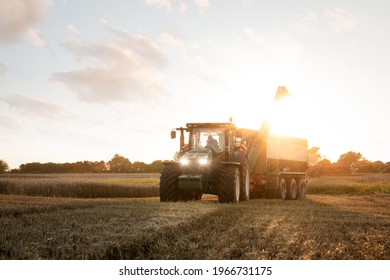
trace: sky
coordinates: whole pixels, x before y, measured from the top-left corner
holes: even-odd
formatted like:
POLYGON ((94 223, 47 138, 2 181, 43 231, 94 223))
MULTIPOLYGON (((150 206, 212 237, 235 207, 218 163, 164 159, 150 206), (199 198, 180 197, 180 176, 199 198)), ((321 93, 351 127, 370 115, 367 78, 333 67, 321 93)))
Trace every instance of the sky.
POLYGON ((306 138, 310 147, 320 147, 319 153, 325 158, 335 162, 340 155, 349 151, 359 152, 368 160, 390 162, 390 109, 390 93, 388 80, 390 76, 390 20, 388 13, 390 6, 387 1, 330 1, 180 0, 111 0, 0 0, 0 159, 5 160, 11 168, 18 168, 20 164, 31 162, 45 162, 108 161, 117 153, 133 161, 149 162, 171 159, 178 148, 177 140, 170 139, 170 130, 190 122, 228 122, 230 115, 238 127, 259 129, 265 118, 275 114, 271 103, 278 86, 286 86, 292 97, 278 113, 273 132, 306 138))

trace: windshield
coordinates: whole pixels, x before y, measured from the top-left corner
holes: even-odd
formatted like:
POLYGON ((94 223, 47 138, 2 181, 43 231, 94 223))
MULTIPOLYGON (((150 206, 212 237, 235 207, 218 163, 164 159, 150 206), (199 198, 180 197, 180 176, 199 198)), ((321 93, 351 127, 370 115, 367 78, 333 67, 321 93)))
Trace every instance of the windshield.
POLYGON ((222 152, 225 148, 225 143, 224 130, 219 128, 197 128, 193 129, 190 141, 190 150, 204 150, 208 146, 216 152, 222 152))

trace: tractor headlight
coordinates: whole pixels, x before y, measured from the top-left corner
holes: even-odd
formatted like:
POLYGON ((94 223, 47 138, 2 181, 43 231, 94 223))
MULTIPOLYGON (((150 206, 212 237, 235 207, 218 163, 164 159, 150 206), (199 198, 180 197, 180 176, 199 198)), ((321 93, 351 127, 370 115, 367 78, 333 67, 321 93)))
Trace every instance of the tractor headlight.
POLYGON ((188 165, 189 164, 189 160, 186 158, 181 158, 180 161, 181 165, 188 165))
POLYGON ((198 163, 203 166, 208 164, 208 158, 209 157, 206 156, 202 157, 198 159, 198 163))

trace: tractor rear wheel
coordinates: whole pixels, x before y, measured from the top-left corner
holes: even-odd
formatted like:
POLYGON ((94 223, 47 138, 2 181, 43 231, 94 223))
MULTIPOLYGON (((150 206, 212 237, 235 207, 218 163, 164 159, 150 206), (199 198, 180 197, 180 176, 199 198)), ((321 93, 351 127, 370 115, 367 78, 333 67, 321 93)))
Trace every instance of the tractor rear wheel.
POLYGON ((179 201, 178 177, 180 174, 180 170, 178 166, 173 164, 171 165, 165 165, 161 173, 160 180, 160 202, 179 201))
POLYGON ((248 201, 250 198, 250 175, 249 166, 247 161, 245 161, 245 163, 243 166, 242 170, 242 174, 241 179, 242 177, 242 184, 240 196, 240 200, 244 201, 248 201))
POLYGON ((234 166, 222 166, 219 174, 218 191, 218 198, 220 202, 227 203, 235 203, 239 202, 240 196, 240 173, 238 168, 234 166))

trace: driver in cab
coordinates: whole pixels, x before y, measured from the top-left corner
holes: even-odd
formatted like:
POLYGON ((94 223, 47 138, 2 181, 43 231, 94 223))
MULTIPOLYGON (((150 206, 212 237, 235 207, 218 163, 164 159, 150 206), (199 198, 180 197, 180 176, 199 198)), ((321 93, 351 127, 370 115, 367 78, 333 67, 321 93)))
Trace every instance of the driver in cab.
POLYGON ((209 135, 207 141, 207 145, 205 145, 210 147, 215 151, 217 151, 219 147, 218 146, 218 141, 211 136, 213 135, 209 135))

